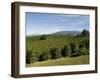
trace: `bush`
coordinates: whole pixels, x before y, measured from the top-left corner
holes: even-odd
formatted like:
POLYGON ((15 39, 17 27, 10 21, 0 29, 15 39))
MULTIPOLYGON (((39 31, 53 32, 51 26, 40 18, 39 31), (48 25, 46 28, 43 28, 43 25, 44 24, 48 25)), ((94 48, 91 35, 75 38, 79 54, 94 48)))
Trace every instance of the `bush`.
POLYGON ((43 51, 41 55, 39 57, 39 61, 42 61, 50 59, 51 56, 48 52, 44 51, 43 51))
POLYGON ((85 48, 84 47, 79 49, 79 54, 82 55, 88 55, 89 53, 89 51, 85 48))
POLYGON ((47 37, 46 35, 42 35, 40 38, 40 40, 44 40, 48 38, 47 37))
POLYGON ((71 48, 71 52, 70 56, 73 57, 79 56, 79 51, 78 53, 79 48, 79 44, 75 42, 71 42, 70 44, 71 48))
POLYGON ((87 40, 82 40, 79 45, 79 48, 85 47, 86 48, 89 50, 89 39, 85 39, 87 40))
POLYGON ((31 64, 32 63, 33 63, 39 60, 40 53, 36 52, 32 52, 31 64))
POLYGON ((27 49, 26 52, 26 63, 29 64, 31 63, 32 54, 32 50, 31 49, 27 49))
POLYGON ((39 55, 41 55, 37 52, 33 52, 32 49, 27 49, 26 52, 26 63, 28 64, 33 63, 39 60, 39 55))
POLYGON ((63 57, 65 57, 71 54, 71 50, 70 45, 65 45, 63 49, 61 51, 63 57))
POLYGON ((51 59, 56 59, 61 57, 61 53, 59 49, 57 48, 52 48, 50 49, 51 59))
POLYGON ((81 41, 79 45, 79 48, 85 47, 85 44, 81 41))
POLYGON ((77 53, 79 48, 79 47, 78 43, 72 42, 71 44, 70 42, 71 51, 72 55, 74 53, 77 53))

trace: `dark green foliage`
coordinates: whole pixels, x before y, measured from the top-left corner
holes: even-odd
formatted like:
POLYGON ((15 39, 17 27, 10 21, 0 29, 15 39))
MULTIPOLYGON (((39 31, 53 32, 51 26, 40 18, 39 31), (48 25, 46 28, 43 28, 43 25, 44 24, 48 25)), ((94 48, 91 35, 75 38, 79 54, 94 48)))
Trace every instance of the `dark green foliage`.
POLYGON ((76 37, 89 37, 89 31, 85 29, 81 32, 82 33, 75 36, 76 37))
POLYGON ((42 35, 40 38, 40 40, 46 40, 47 39, 47 35, 42 35))
POLYGON ((26 52, 26 63, 29 64, 31 63, 32 54, 32 50, 31 49, 27 49, 26 52))
POLYGON ((79 48, 85 47, 85 44, 81 41, 79 45, 79 48))
POLYGON ((63 49, 61 51, 63 57, 65 57, 71 54, 71 49, 69 44, 68 44, 66 45, 65 45, 63 49))
POLYGON ((72 54, 74 51, 75 46, 74 43, 70 43, 71 49, 72 54))
POLYGON ((80 48, 84 47, 89 50, 89 39, 85 39, 87 40, 82 40, 79 45, 79 49, 80 48))
POLYGON ((89 53, 87 49, 83 47, 84 48, 80 48, 79 51, 80 55, 88 55, 89 53))
POLYGON ((79 48, 79 47, 78 43, 74 42, 71 42, 70 45, 72 54, 77 53, 79 48))
POLYGON ((81 32, 81 36, 89 36, 89 31, 85 29, 81 32))
POLYGON ((28 64, 33 63, 39 60, 39 55, 41 55, 37 52, 33 52, 32 49, 27 49, 26 52, 26 63, 28 64))
POLYGON ((32 52, 32 56, 31 61, 33 63, 39 60, 40 53, 36 52, 32 52))
POLYGON ((51 56, 48 52, 44 51, 43 51, 39 57, 39 61, 42 61, 50 59, 51 56))
POLYGON ((56 59, 61 57, 61 53, 59 49, 57 48, 52 48, 50 49, 51 59, 56 59))
POLYGON ((82 55, 88 55, 89 53, 89 39, 84 39, 86 40, 82 40, 79 45, 79 54, 82 55))
POLYGON ((71 48, 71 55, 69 56, 74 57, 79 56, 79 51, 78 53, 79 48, 79 44, 75 42, 71 42, 70 44, 71 48))

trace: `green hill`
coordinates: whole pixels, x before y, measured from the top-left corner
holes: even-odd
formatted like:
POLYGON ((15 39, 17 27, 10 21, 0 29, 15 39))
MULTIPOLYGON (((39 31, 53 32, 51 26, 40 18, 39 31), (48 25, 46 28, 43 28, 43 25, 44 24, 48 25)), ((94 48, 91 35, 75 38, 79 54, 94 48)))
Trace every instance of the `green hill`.
POLYGON ((30 37, 26 37, 26 48, 29 49, 30 48, 34 50, 35 51, 42 52, 40 51, 46 50, 47 51, 51 48, 55 47, 59 48, 63 48, 64 46, 65 45, 71 42, 74 42, 79 43, 80 41, 88 39, 87 37, 77 37, 77 38, 69 36, 64 35, 62 36, 55 36, 51 35, 53 36, 49 35, 48 34, 47 39, 43 40, 39 40, 40 36, 38 36, 32 37, 34 36, 30 37))

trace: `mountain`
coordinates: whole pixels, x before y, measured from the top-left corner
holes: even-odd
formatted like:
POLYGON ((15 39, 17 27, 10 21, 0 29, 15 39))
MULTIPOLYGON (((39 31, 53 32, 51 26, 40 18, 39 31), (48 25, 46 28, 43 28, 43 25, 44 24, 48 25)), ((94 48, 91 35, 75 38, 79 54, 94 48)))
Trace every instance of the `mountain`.
POLYGON ((81 33, 81 31, 59 31, 51 34, 52 35, 66 35, 75 36, 81 33))
POLYGON ((59 32, 55 32, 50 34, 37 34, 31 35, 27 35, 27 37, 32 37, 33 35, 33 37, 37 36, 46 35, 52 35, 56 36, 63 35, 75 36, 81 33, 81 31, 57 31, 59 32))

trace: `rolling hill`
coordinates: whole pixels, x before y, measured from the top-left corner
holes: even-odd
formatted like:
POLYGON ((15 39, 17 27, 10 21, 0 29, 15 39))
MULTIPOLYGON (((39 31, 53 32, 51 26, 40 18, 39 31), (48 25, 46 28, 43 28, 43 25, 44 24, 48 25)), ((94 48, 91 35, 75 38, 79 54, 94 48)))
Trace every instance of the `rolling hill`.
POLYGON ((81 33, 80 31, 59 31, 51 34, 52 35, 68 35, 75 36, 81 33))

